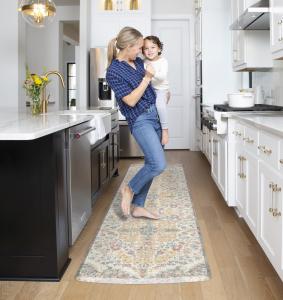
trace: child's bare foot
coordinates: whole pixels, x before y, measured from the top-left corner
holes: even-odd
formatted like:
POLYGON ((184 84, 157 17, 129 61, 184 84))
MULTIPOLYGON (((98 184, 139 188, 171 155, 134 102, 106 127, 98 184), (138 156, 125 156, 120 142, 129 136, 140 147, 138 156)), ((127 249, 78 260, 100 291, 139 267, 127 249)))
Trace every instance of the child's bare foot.
POLYGON ((168 129, 163 129, 162 132, 162 139, 161 141, 162 145, 163 145, 167 144, 169 140, 169 136, 168 129))
POLYGON ((136 218, 142 217, 156 220, 160 219, 160 217, 157 213, 151 212, 144 208, 145 207, 140 207, 136 206, 136 208, 135 206, 132 212, 132 216, 136 218))
POLYGON ((133 194, 131 190, 128 185, 125 185, 121 190, 122 195, 121 206, 122 211, 125 217, 130 215, 130 211, 131 203, 133 196, 133 194))

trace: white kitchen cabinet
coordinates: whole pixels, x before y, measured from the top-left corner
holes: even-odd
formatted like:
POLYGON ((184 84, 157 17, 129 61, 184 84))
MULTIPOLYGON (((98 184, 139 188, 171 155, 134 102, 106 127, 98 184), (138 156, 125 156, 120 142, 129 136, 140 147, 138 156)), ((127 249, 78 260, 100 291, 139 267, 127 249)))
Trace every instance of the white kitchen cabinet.
POLYGON ((283 1, 281 0, 270 0, 270 34, 272 57, 274 59, 283 59, 283 1))
POLYGON ((244 218, 256 238, 258 234, 258 211, 259 207, 258 188, 258 160, 256 156, 251 154, 245 150, 243 153, 243 157, 242 161, 243 165, 243 180, 245 183, 245 188, 246 194, 245 205, 246 205, 244 218))
MULTIPOLYGON (((231 30, 232 38, 232 62, 234 71, 243 71, 264 70, 272 68, 272 59, 270 51, 270 35, 268 30, 231 30)), ((250 6, 259 1, 257 0, 231 0, 232 18, 232 23, 234 23, 245 10, 250 6)))
POLYGON ((270 36, 268 30, 232 30, 232 43, 233 71, 245 71, 264 70, 272 68, 273 65, 270 50, 270 36))
POLYGON ((282 251, 282 204, 283 198, 282 189, 283 177, 278 172, 271 168, 264 162, 260 161, 259 166, 259 190, 260 212, 260 216, 259 241, 266 254, 274 267, 283 280, 282 251))
POLYGON ((217 135, 215 132, 212 132, 211 135, 211 170, 212 177, 217 185, 225 200, 227 199, 226 191, 227 181, 227 141, 226 136, 217 135))
POLYGON ((246 205, 246 191, 247 187, 246 178, 246 164, 244 160, 247 160, 244 156, 244 151, 242 145, 237 143, 235 147, 235 178, 236 194, 235 192, 236 205, 241 217, 245 217, 246 205))
POLYGON ((129 10, 129 1, 124 0, 120 2, 122 2, 121 11, 116 5, 116 1, 113 1, 114 5, 114 9, 105 11, 103 8, 103 1, 97 0, 93 0, 91 3, 91 27, 90 31, 91 37, 91 41, 90 48, 96 47, 107 46, 109 41, 113 38, 117 36, 118 32, 125 26, 130 26, 135 28, 139 30, 145 36, 151 34, 151 0, 146 0, 140 1, 140 6, 138 10, 129 10))

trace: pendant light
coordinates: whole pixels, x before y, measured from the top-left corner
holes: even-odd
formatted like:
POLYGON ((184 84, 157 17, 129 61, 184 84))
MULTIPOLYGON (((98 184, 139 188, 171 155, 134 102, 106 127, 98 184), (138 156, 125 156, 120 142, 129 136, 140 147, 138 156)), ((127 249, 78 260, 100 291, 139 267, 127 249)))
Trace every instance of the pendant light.
POLYGON ((20 6, 18 10, 21 12, 23 17, 27 23, 28 23, 34 27, 40 28, 45 27, 48 23, 52 22, 56 13, 56 7, 53 1, 54 0, 22 0, 20 6))

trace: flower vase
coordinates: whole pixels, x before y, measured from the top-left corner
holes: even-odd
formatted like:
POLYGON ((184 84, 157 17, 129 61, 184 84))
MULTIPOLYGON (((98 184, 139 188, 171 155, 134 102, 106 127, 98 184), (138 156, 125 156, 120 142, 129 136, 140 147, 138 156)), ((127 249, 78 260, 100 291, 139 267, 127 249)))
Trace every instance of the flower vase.
POLYGON ((40 98, 38 99, 32 99, 31 104, 31 109, 32 115, 37 115, 41 113, 41 102, 40 98))

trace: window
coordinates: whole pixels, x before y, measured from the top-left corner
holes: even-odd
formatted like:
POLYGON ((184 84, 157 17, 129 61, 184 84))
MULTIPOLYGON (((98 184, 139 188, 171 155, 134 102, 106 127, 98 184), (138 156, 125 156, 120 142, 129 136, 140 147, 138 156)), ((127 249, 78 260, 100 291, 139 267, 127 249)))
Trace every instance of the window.
POLYGON ((76 106, 76 96, 77 89, 76 82, 76 64, 74 63, 67 63, 67 105, 68 109, 72 104, 72 106, 76 106), (75 99, 75 100, 71 100, 74 99, 75 99))

